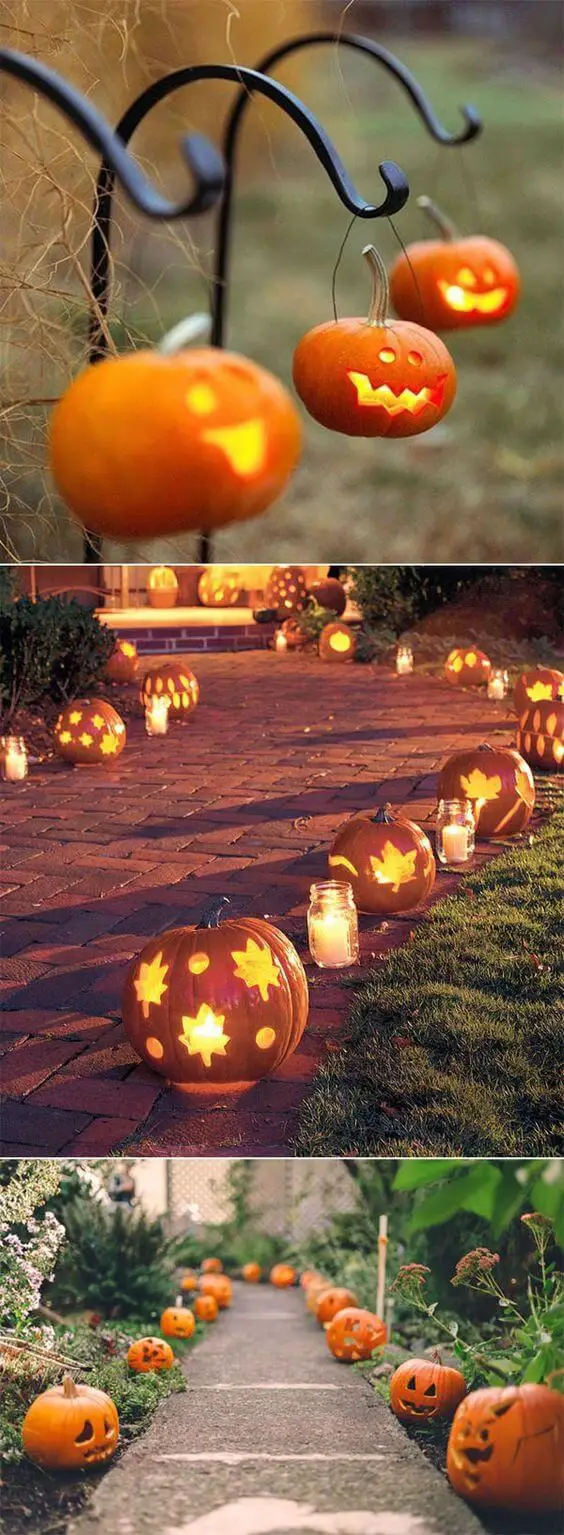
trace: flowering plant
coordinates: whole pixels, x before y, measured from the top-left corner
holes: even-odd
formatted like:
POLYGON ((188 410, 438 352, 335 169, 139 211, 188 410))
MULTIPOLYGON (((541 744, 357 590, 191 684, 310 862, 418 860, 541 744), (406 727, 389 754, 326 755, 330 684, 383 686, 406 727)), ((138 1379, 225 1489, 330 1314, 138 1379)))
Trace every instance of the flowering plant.
MULTIPOLYGON (((57 1193, 60 1182, 60 1164, 53 1160, 30 1159, 18 1164, 5 1186, 0 1189, 0 1325, 22 1333, 26 1332, 30 1315, 39 1305, 43 1283, 52 1278, 56 1260, 65 1236, 64 1228, 51 1211, 40 1213, 47 1202, 57 1193)), ((43 1329, 42 1346, 49 1342, 50 1329, 43 1329)))

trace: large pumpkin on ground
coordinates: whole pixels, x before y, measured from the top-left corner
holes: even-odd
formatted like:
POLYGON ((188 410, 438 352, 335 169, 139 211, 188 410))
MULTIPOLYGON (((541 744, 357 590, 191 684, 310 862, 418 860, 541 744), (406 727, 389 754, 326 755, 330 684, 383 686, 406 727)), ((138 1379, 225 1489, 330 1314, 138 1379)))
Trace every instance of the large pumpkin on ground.
POLYGON ((304 610, 307 605, 307 590, 305 576, 301 567, 288 565, 275 567, 268 578, 264 596, 265 604, 268 609, 276 610, 280 619, 304 610))
POLYGON ((353 1362, 369 1359, 375 1349, 384 1345, 387 1338, 387 1330, 383 1321, 368 1310, 356 1307, 347 1307, 339 1310, 325 1331, 325 1335, 328 1347, 335 1357, 344 1362, 353 1362))
POLYGON ((114 1402, 105 1392, 87 1385, 75 1383, 67 1375, 61 1385, 51 1387, 34 1399, 26 1414, 22 1428, 23 1447, 29 1458, 42 1468, 50 1470, 69 1470, 94 1467, 108 1461, 115 1452, 119 1435, 119 1418, 114 1402))
POLYGON ((191 1310, 183 1307, 169 1307, 164 1310, 161 1316, 160 1323, 161 1329, 165 1336, 170 1336, 187 1339, 192 1335, 195 1329, 195 1319, 191 1310))
POLYGON ((131 541, 201 529, 208 531, 259 515, 277 499, 293 472, 301 452, 302 434, 299 417, 291 398, 277 378, 247 358, 215 348, 196 348, 166 356, 155 350, 143 350, 88 366, 68 388, 51 415, 50 462, 57 488, 76 519, 94 534, 131 541))
POLYGON ((215 1296, 206 1294, 199 1294, 194 1301, 194 1311, 198 1319, 206 1323, 210 1323, 216 1320, 219 1313, 219 1308, 215 1296))
POLYGON ((530 819, 535 801, 534 781, 530 768, 518 751, 513 748, 492 747, 484 744, 478 747, 457 753, 446 762, 441 771, 438 783, 438 798, 446 800, 469 800, 472 804, 478 837, 485 840, 499 836, 516 834, 522 831, 530 819))
POLYGON ((308 595, 314 599, 321 608, 335 613, 336 617, 340 617, 345 609, 347 601, 347 595, 341 582, 336 577, 327 577, 315 581, 308 587, 308 595))
POLYGON ((557 700, 564 689, 564 672, 552 668, 541 666, 533 666, 522 671, 515 684, 513 696, 516 713, 519 717, 526 709, 535 704, 557 700))
POLYGON ((120 716, 110 703, 98 698, 79 698, 64 706, 55 726, 54 739, 57 752, 63 759, 76 764, 106 763, 111 765, 122 752, 126 742, 126 727, 120 716))
POLYGON ((356 636, 350 627, 343 621, 327 623, 322 630, 319 639, 319 654, 322 660, 337 663, 343 663, 352 661, 356 647, 356 636))
POLYGON ((271 1269, 269 1278, 271 1283, 277 1288, 286 1288, 294 1285, 297 1278, 296 1270, 290 1265, 285 1263, 281 1263, 276 1265, 271 1269))
POLYGON ((530 766, 554 771, 564 767, 564 699, 560 697, 553 701, 541 701, 526 708, 520 716, 516 739, 517 750, 521 753, 530 766))
POLYGON ((420 321, 434 330, 459 329, 496 323, 508 317, 518 302, 521 286, 518 268, 509 250, 498 241, 482 235, 462 236, 429 198, 421 197, 417 202, 427 212, 439 231, 440 237, 411 243, 397 257, 390 271, 390 292, 395 309, 403 319, 420 321))
POLYGON ((241 583, 237 571, 231 572, 228 567, 213 567, 201 574, 198 584, 198 595, 200 603, 205 607, 218 607, 223 608, 235 606, 241 603, 242 597, 241 583))
POLYGON ((543 1385, 526 1383, 520 1386, 492 1387, 472 1392, 462 1401, 455 1414, 450 1433, 447 1454, 447 1473, 455 1492, 477 1507, 498 1508, 520 1514, 540 1515, 560 1511, 564 1504, 564 1396, 543 1385))
POLYGON ((158 1372, 170 1369, 174 1361, 174 1356, 171 1347, 161 1339, 152 1337, 146 1337, 135 1341, 130 1345, 127 1356, 128 1366, 135 1372, 146 1373, 154 1371, 158 1372))
POLYGON ((308 985, 303 965, 289 938, 266 921, 253 918, 229 919, 219 924, 216 910, 198 927, 176 928, 150 940, 130 969, 123 998, 123 1021, 129 1040, 148 1065, 177 1084, 199 1091, 236 1089, 271 1073, 297 1047, 308 1018, 308 985))
POLYGON ((144 676, 141 692, 141 702, 145 708, 153 697, 165 696, 170 700, 169 717, 184 718, 194 710, 199 700, 199 685, 195 676, 182 660, 159 662, 152 666, 144 676))
POLYGON ((147 580, 147 591, 149 606, 158 609, 166 609, 173 608, 176 604, 178 596, 178 580, 175 571, 165 566, 156 566, 150 570, 147 580))
POLYGON ((321 1291, 318 1300, 316 1314, 318 1322, 324 1327, 331 1322, 338 1311, 348 1307, 356 1307, 358 1303, 356 1295, 345 1287, 333 1286, 321 1291))
POLYGON ((105 671, 108 680, 118 683, 128 683, 135 680, 139 660, 136 646, 134 642, 118 638, 115 648, 108 660, 105 671))
POLYGON ((434 885, 436 873, 436 863, 428 837, 418 825, 395 814, 391 806, 387 805, 373 814, 361 813, 345 823, 338 833, 328 860, 332 877, 350 882, 357 907, 365 913, 392 914, 413 909, 428 896, 434 885))
POLYGON ((486 684, 491 672, 492 664, 487 655, 476 647, 472 646, 467 648, 455 648, 449 654, 445 663, 445 676, 450 685, 468 687, 486 684))
POLYGON ((436 1418, 451 1419, 467 1389, 464 1377, 459 1370, 442 1365, 439 1357, 434 1361, 416 1358, 411 1358, 402 1363, 390 1379, 390 1404, 393 1412, 400 1421, 414 1423, 436 1418))
POLYGON ((296 390, 312 417, 328 429, 353 436, 400 438, 421 433, 436 425, 451 407, 456 391, 456 372, 452 358, 442 340, 421 325, 390 318, 387 273, 379 254, 370 246, 364 250, 373 274, 373 295, 368 318, 349 318, 318 325, 301 339, 294 354, 293 377, 296 390))

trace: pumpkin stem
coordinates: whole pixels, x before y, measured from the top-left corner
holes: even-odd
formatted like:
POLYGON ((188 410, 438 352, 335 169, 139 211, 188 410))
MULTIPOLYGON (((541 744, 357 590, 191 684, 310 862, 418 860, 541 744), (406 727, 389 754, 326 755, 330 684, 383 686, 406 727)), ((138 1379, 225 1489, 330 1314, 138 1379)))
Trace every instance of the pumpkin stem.
POLYGON ((228 897, 223 896, 206 907, 197 926, 197 930, 204 929, 210 929, 219 927, 223 909, 230 901, 228 897))
POLYGON ((494 749, 490 743, 482 743, 477 747, 478 751, 493 751, 494 749))
POLYGON ((391 802, 387 802, 383 807, 379 808, 375 815, 371 818, 374 824, 389 824, 393 823, 394 819, 391 802))
POLYGON ((387 270, 381 255, 373 245, 368 245, 363 248, 362 255, 366 259, 372 275, 372 294, 366 323, 371 326, 380 326, 387 321, 389 306, 389 288, 387 270))
POLYGON ((205 313, 196 313, 186 317, 168 331, 161 339, 156 348, 159 353, 166 355, 171 355, 183 349, 193 342, 199 342, 206 344, 209 340, 211 324, 209 315, 205 313))
POLYGON ((64 1397, 69 1399, 76 1398, 78 1394, 75 1383, 69 1375, 64 1375, 62 1384, 64 1397))
POLYGON ((439 1348, 435 1348, 432 1356, 433 1362, 439 1365, 442 1365, 442 1356, 439 1348))
POLYGON ((417 206, 424 211, 446 241, 451 242, 458 238, 458 232, 455 225, 444 213, 433 200, 426 196, 421 196, 417 198, 417 206))

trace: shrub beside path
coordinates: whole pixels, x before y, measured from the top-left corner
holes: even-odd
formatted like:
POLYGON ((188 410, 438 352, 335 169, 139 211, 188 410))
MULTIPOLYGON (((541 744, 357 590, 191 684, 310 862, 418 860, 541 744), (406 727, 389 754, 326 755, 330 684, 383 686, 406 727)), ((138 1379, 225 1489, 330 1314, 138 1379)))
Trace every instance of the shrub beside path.
POLYGON ((89 1507, 71 1526, 68 1535, 276 1535, 313 1531, 323 1535, 479 1535, 482 1525, 410 1440, 380 1398, 356 1371, 332 1359, 319 1328, 305 1311, 302 1291, 236 1285, 233 1311, 223 1313, 185 1365, 187 1394, 169 1398, 159 1409, 148 1432, 133 1444, 100 1484, 89 1507))

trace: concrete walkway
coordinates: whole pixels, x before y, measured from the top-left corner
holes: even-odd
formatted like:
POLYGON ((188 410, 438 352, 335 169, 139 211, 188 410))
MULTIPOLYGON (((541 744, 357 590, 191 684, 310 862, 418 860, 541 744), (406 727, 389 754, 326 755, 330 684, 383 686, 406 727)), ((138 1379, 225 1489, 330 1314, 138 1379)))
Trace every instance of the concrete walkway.
POLYGON ((187 1394, 169 1399, 158 1412, 148 1432, 131 1447, 101 1483, 88 1510, 72 1524, 68 1535, 275 1535, 312 1531, 328 1535, 479 1535, 483 1526, 408 1438, 387 1407, 354 1369, 335 1362, 314 1319, 306 1312, 302 1291, 237 1285, 232 1312, 224 1313, 186 1364, 187 1394))

